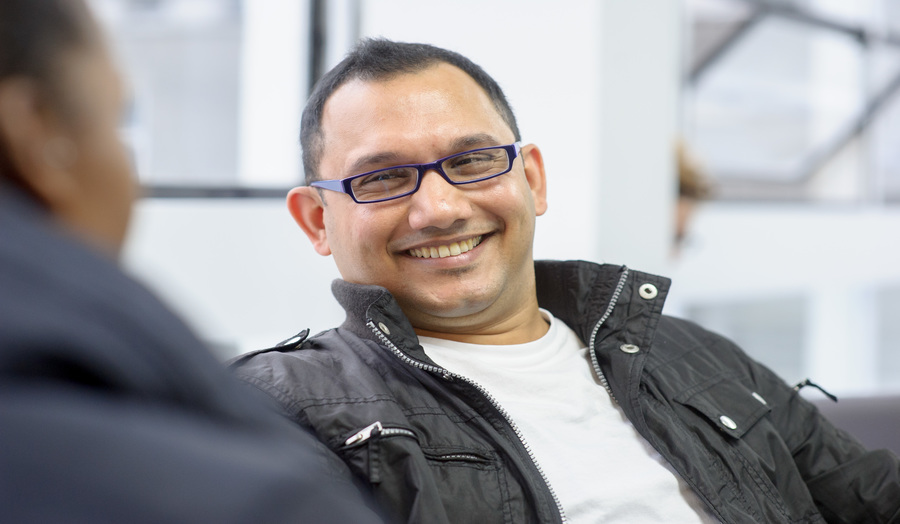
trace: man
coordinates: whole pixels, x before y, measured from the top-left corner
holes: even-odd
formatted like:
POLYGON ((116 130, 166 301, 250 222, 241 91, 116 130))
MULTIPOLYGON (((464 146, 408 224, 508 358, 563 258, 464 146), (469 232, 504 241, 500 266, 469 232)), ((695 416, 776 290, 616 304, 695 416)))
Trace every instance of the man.
POLYGON ((380 522, 356 488, 335 473, 347 468, 312 437, 269 411, 270 406, 252 397, 230 376, 185 325, 146 290, 119 270, 115 258, 125 235, 135 187, 126 152, 117 136, 124 91, 96 23, 81 0, 3 0, 0 4, 0 521, 13 523, 86 522, 173 523, 380 522))
POLYGON ((312 430, 364 481, 390 514, 410 522, 822 522, 876 522, 900 519, 900 462, 887 452, 869 452, 830 424, 770 371, 754 362, 731 343, 692 324, 660 315, 669 281, 625 268, 578 262, 532 262, 534 219, 547 209, 544 164, 537 146, 521 145, 515 119, 499 87, 483 70, 458 54, 425 45, 366 40, 319 82, 304 111, 301 135, 308 185, 289 192, 288 208, 319 254, 332 255, 343 278, 332 285, 335 296, 348 312, 344 325, 307 339, 307 332, 277 347, 237 359, 233 368, 246 382, 278 399, 286 416, 312 430))

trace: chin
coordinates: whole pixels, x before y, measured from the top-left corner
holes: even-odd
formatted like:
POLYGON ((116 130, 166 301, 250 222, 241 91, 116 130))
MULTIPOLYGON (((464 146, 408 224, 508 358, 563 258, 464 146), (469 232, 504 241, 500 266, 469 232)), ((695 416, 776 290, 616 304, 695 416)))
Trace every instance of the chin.
POLYGON ((450 319, 466 317, 480 313, 486 309, 492 301, 479 297, 465 296, 467 297, 454 300, 441 300, 433 302, 413 304, 413 308, 433 317, 450 319))

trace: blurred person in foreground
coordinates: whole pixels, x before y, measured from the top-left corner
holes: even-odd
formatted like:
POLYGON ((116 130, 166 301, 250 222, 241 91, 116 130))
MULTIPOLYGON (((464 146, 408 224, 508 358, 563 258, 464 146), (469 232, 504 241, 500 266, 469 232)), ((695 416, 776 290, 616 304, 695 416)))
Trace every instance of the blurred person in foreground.
POLYGON ((125 235, 135 189, 127 155, 116 135, 123 90, 97 26, 82 0, 1 0, 0 5, 0 521, 13 523, 80 522, 280 522, 379 522, 356 488, 334 473, 345 466, 329 456, 314 438, 278 417, 262 399, 253 397, 205 350, 189 329, 142 287, 122 273, 114 260, 125 235))
MULTIPOLYGON (((693 324, 660 314, 670 281, 621 266, 532 260, 535 219, 547 209, 545 166, 538 146, 522 143, 513 113, 497 83, 467 57, 427 45, 366 39, 318 83, 303 113, 301 138, 308 185, 289 192, 288 208, 319 254, 332 256, 341 274, 331 289, 348 314, 342 326, 308 337, 308 331, 276 347, 235 359, 232 365, 239 377, 280 401, 287 417, 310 429, 365 482, 388 511, 401 520, 424 523, 643 522, 887 522, 900 520, 900 461, 888 451, 869 451, 823 418, 798 392, 728 341, 693 324)), ((641 217, 621 217, 624 228, 641 217)), ((571 151, 588 159, 594 151, 571 151)))

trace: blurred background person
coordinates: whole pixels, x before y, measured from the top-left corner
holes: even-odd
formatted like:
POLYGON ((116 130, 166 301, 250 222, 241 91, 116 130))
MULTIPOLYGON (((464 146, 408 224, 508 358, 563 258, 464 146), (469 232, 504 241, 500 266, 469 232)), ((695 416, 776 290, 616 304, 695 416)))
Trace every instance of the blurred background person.
POLYGON ((281 423, 266 406, 233 383, 189 329, 146 290, 121 272, 115 259, 126 234, 135 188, 129 158, 117 135, 124 89, 95 22, 82 0, 4 0, 0 5, 0 521, 14 522, 379 522, 354 487, 334 478, 333 469, 310 436, 281 423))
POLYGON ((676 142, 675 151, 678 180, 678 196, 675 209, 675 217, 674 222, 675 228, 673 246, 673 255, 677 256, 688 235, 690 222, 698 204, 709 197, 711 192, 711 185, 701 163, 684 140, 680 139, 676 142))

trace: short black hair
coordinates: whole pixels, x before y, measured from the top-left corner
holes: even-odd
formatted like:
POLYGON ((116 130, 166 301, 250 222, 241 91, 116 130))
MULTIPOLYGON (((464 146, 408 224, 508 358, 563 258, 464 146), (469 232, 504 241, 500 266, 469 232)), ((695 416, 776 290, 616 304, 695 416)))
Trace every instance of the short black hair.
POLYGON ((447 63, 460 69, 470 76, 487 94, 501 116, 513 132, 516 140, 521 140, 514 114, 499 84, 479 66, 459 53, 427 44, 398 42, 382 38, 362 39, 345 58, 318 81, 308 100, 302 116, 300 138, 306 183, 319 179, 318 169, 323 147, 323 135, 321 127, 321 119, 325 103, 336 90, 351 80, 375 81, 386 80, 398 75, 418 72, 440 63, 447 63))

